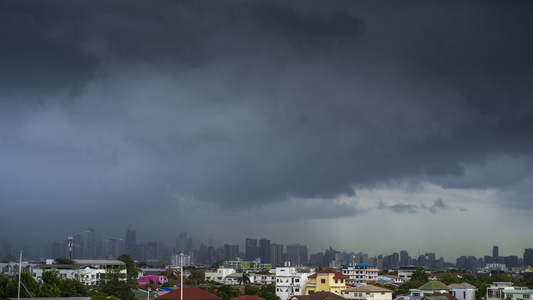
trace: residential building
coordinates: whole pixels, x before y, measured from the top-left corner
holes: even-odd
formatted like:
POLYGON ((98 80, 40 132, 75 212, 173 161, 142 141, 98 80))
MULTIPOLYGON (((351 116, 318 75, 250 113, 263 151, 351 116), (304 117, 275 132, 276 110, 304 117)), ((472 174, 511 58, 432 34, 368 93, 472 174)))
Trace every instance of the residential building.
POLYGON ((398 277, 402 278, 405 282, 406 281, 410 280, 412 273, 419 267, 413 266, 405 266, 403 267, 399 267, 398 270, 398 277))
POLYGON ((454 296, 448 293, 429 293, 431 294, 427 294, 420 300, 458 300, 454 296))
POLYGON ((436 293, 449 293, 450 288, 443 283, 439 281, 429 281, 418 288, 416 289, 410 289, 410 295, 413 296, 423 296, 427 294, 436 293))
POLYGON ((451 284, 447 286, 450 287, 450 292, 453 296, 459 300, 475 300, 476 298, 475 296, 477 289, 476 287, 470 284, 466 283, 461 283, 457 284, 451 284))
POLYGON ((143 285, 156 283, 161 285, 167 282, 168 282, 168 278, 166 276, 156 275, 151 275, 147 276, 139 276, 137 282, 138 285, 143 285))
POLYGON ((273 267, 269 264, 264 264, 260 262, 256 261, 252 261, 230 260, 232 261, 227 260, 229 261, 224 261, 223 264, 224 268, 232 268, 236 270, 238 271, 236 272, 241 272, 244 270, 255 272, 263 271, 265 270, 269 270, 273 267))
POLYGON ((124 243, 122 239, 118 238, 104 238, 103 251, 103 257, 106 259, 115 259, 124 252, 124 243))
POLYGON ((218 282, 218 283, 225 284, 226 280, 226 277, 231 274, 236 273, 236 270, 233 268, 219 268, 215 271, 206 271, 205 274, 205 279, 208 280, 218 282))
POLYGON ((346 280, 350 277, 332 269, 326 269, 308 276, 309 280, 305 288, 305 296, 317 292, 331 292, 335 294, 340 295, 342 290, 346 289, 346 280))
POLYGON ((308 276, 312 275, 312 273, 305 272, 301 272, 297 268, 293 267, 279 267, 275 269, 276 281, 276 294, 281 300, 285 300, 290 298, 296 295, 303 295, 305 286, 308 280, 308 276))
POLYGON ((379 270, 371 265, 367 264, 358 264, 356 265, 342 266, 341 272, 349 277, 349 283, 361 283, 368 280, 377 280, 379 270))
POLYGON ((372 285, 361 285, 343 290, 341 292, 343 297, 350 300, 392 300, 392 290, 372 285))
POLYGON ((511 289, 513 284, 514 283, 508 282, 493 282, 490 287, 489 286, 486 290, 486 295, 485 299, 489 300, 490 299, 503 299, 504 295, 503 291, 506 289, 511 289))
POLYGON ((532 298, 531 293, 532 295, 533 291, 527 287, 513 287, 511 288, 507 288, 503 290, 503 298, 505 299, 518 300, 526 299, 530 299, 532 298))
POLYGON ((73 264, 54 264, 52 260, 47 260, 46 264, 40 264, 34 265, 32 275, 36 281, 42 281, 42 273, 47 270, 55 270, 59 272, 59 276, 63 278, 75 279, 80 281, 85 285, 96 285, 100 280, 103 274, 107 273, 107 269, 114 269, 119 268, 121 274, 124 274, 124 281, 127 273, 124 262, 116 260, 87 260, 75 259, 73 264))
POLYGON ((270 248, 270 240, 263 238, 259 240, 259 253, 260 261, 263 263, 271 263, 270 260, 270 254, 269 256, 270 248))

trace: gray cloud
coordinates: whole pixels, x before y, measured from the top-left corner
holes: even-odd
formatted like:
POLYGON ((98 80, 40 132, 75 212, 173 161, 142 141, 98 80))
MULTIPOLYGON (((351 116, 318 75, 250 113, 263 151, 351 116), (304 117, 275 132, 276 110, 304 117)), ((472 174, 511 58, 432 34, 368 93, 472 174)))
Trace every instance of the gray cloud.
MULTIPOLYGON (((386 6, 369 3, 333 1, 330 5, 318 2, 162 2, 68 3, 63 1, 50 3, 2 2, 0 9, 0 35, 5 44, 0 49, 2 89, 0 93, 0 196, 11 204, 4 208, 8 216, 24 208, 37 219, 40 212, 50 207, 61 207, 50 212, 61 227, 58 217, 82 211, 89 215, 126 216, 120 221, 140 219, 147 202, 170 207, 176 193, 223 211, 243 210, 283 203, 292 197, 326 200, 302 209, 293 206, 294 214, 318 218, 357 215, 358 210, 346 204, 326 205, 341 195, 353 195, 358 188, 370 188, 395 180, 427 181, 449 188, 499 188, 504 203, 516 207, 532 207, 527 184, 530 177, 533 123, 530 80, 532 67, 531 19, 527 14, 529 3, 411 3, 386 6), (509 161, 497 163, 503 156, 509 161)), ((448 207, 440 198, 428 207, 408 203, 388 205, 380 202, 377 207, 401 213, 425 210, 435 213, 448 207)))

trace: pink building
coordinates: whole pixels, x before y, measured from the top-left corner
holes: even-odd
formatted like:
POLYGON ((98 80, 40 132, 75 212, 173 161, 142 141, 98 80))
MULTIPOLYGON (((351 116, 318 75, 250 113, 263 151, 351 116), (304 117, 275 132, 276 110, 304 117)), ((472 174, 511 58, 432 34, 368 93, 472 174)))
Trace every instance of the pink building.
POLYGON ((149 276, 140 276, 137 281, 138 284, 140 285, 144 285, 152 283, 163 284, 167 282, 169 282, 168 281, 167 277, 163 276, 151 275, 149 276))

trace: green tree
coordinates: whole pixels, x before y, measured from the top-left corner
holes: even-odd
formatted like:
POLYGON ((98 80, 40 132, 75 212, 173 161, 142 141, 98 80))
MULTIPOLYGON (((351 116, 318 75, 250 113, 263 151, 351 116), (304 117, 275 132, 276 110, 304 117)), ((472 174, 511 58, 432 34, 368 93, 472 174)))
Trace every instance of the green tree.
POLYGON ((280 300, 280 299, 276 294, 276 290, 275 285, 271 284, 265 284, 267 285, 262 285, 259 292, 258 291, 257 296, 261 297, 267 300, 280 300))
POLYGON ((242 275, 238 280, 238 283, 241 284, 245 285, 245 286, 250 283, 250 278, 248 274, 244 269, 242 275))
POLYGON ((47 270, 42 273, 42 285, 40 295, 42 297, 61 297, 61 292, 60 288, 61 284, 61 280, 59 276, 59 271, 53 270, 47 270))
POLYGON ((136 282, 138 275, 135 265, 134 261, 133 260, 129 254, 122 254, 116 259, 125 263, 126 264, 127 276, 127 281, 134 287, 136 286, 136 282))
POLYGON ((223 285, 219 286, 213 285, 207 290, 210 292, 220 297, 224 300, 229 300, 241 295, 241 292, 237 289, 229 285, 223 285))
POLYGON ((55 263, 58 264, 72 264, 75 262, 71 259, 60 257, 59 257, 55 259, 55 263))
POLYGON ((460 279, 455 275, 450 273, 442 273, 438 275, 438 280, 447 285, 455 283, 460 283, 460 279))
POLYGON ((85 286, 79 281, 75 279, 72 279, 66 278, 61 280, 61 284, 60 288, 61 292, 61 297, 76 297, 83 296, 87 295, 87 290, 85 286))
POLYGON ((322 264, 317 264, 319 265, 315 268, 315 272, 317 272, 317 273, 323 270, 324 268, 322 264))
POLYGON ((192 286, 192 285, 197 286, 197 285, 205 282, 205 273, 199 270, 192 269, 188 272, 190 272, 190 274, 185 281, 185 283, 184 284, 192 286))
POLYGON ((113 295, 117 297, 122 300, 132 300, 136 297, 132 289, 132 284, 124 281, 120 273, 120 269, 116 269, 108 269, 106 273, 102 274, 101 287, 101 291, 107 295, 111 296, 113 295))
POLYGON ((259 292, 260 291, 260 287, 255 285, 246 285, 244 289, 245 296, 246 295, 257 295, 259 292))
POLYGON ((423 283, 425 283, 429 281, 428 275, 427 274, 422 267, 418 267, 412 274, 411 276, 411 280, 415 281, 419 281, 423 283))

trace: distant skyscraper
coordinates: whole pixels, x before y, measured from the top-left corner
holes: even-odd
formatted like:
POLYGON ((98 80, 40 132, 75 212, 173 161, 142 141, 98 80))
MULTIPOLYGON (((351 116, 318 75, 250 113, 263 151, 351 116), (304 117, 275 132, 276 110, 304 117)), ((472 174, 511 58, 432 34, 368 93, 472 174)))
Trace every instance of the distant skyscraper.
POLYGON ((239 256, 239 245, 233 245, 225 244, 224 247, 224 260, 231 261, 236 261, 239 256))
POLYGON ((270 240, 262 238, 262 239, 259 240, 259 251, 261 263, 270 263, 269 253, 270 249, 270 240))
POLYGON ((273 266, 283 266, 283 248, 284 248, 282 244, 272 244, 270 245, 269 256, 269 263, 273 266))
POLYGON ((532 266, 533 268, 533 249, 531 248, 527 248, 529 249, 525 249, 524 255, 523 258, 523 263, 525 267, 532 266))
POLYGON ((188 243, 187 234, 184 232, 180 232, 179 235, 176 240, 176 245, 174 249, 175 254, 182 252, 186 254, 188 254, 188 250, 187 247, 188 243))
POLYGON ((426 265, 429 267, 435 267, 436 255, 435 253, 426 253, 426 265))
POLYGON ((96 238, 95 229, 93 228, 88 228, 83 234, 83 257, 86 259, 95 259, 97 255, 96 254, 96 238))
POLYGON ((286 254, 286 261, 290 262, 291 266, 298 266, 307 265, 308 260, 307 245, 294 244, 292 245, 287 245, 286 254))
POLYGON ((137 260, 139 259, 138 251, 138 247, 136 241, 136 230, 130 227, 126 232, 125 237, 125 253, 129 254, 132 259, 137 260))
POLYGON ((109 259, 115 259, 124 252, 124 243, 122 239, 116 238, 104 238, 103 250, 103 254, 104 258, 109 259))
POLYGON ((260 257, 259 248, 257 244, 257 239, 246 238, 245 243, 245 260, 250 261, 252 261, 260 257))
POLYGON ((408 256, 408 251, 404 250, 403 250, 401 251, 400 252, 400 260, 399 262, 400 266, 408 266, 410 263, 409 254, 408 256))
POLYGON ((492 249, 493 255, 492 254, 493 258, 495 258, 499 257, 499 247, 497 246, 493 246, 493 251, 492 249))

